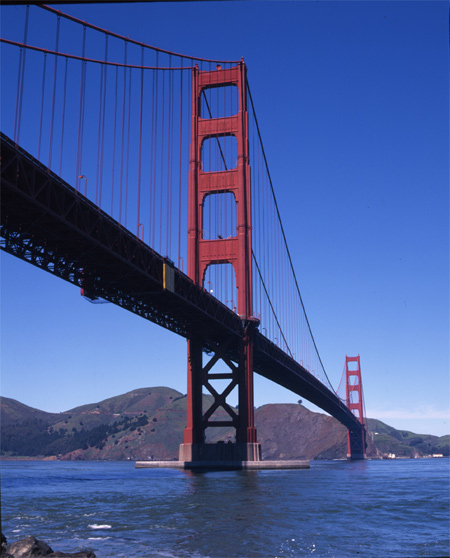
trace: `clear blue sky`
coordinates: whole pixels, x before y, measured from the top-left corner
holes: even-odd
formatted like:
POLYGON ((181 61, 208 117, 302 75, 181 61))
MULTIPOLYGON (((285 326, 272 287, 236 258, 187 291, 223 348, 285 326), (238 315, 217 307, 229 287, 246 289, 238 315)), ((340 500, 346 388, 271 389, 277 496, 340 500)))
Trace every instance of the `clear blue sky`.
MULTIPOLYGON (((448 2, 252 2, 144 3, 66 6, 61 9, 102 27, 163 48, 207 58, 236 59, 244 56, 274 185, 307 312, 327 373, 335 385, 339 382, 346 355, 360 354, 367 414, 398 428, 441 435, 450 433, 449 338, 449 217, 448 2)), ((142 387, 164 385, 186 392, 186 341, 110 304, 92 306, 80 297, 78 289, 6 254, 1 255, 1 394, 42 410, 60 411, 142 387)), ((299 397, 256 376, 255 403, 296 402, 299 397)), ((1 7, 2 11, 22 8, 1 7)))

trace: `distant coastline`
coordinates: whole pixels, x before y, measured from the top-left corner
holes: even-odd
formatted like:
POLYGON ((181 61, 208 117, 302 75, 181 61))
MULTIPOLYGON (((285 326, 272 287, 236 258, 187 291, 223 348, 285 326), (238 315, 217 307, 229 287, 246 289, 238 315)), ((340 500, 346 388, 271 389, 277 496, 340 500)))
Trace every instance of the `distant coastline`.
MULTIPOLYGON (((2 428, 0 461, 54 461, 58 460, 105 461, 171 460, 178 459, 178 448, 183 439, 186 417, 186 395, 165 386, 138 389, 100 402, 81 406, 62 413, 50 413, 29 407, 15 400, 1 397, 1 420, 2 428)), ((311 411, 300 404, 277 404, 265 405, 255 409, 255 421, 263 459, 282 460, 308 459, 313 460, 345 459, 347 450, 347 429, 332 417, 311 411)), ((398 430, 378 420, 367 418, 368 436, 367 457, 373 459, 437 458, 449 456, 450 436, 421 435, 408 431, 398 430)), ((213 429, 215 435, 208 438, 208 442, 233 441, 234 431, 225 427, 213 429)), ((208 396, 204 395, 205 404, 210 404, 208 396)))

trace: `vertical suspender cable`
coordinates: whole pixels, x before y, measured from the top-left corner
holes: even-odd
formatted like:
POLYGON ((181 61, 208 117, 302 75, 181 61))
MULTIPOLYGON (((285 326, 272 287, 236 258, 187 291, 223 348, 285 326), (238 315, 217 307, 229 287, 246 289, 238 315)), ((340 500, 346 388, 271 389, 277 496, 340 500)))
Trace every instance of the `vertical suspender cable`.
POLYGON ((68 59, 69 58, 65 58, 65 71, 64 76, 63 95, 62 110, 61 127, 60 150, 59 174, 60 177, 62 174, 62 169, 63 147, 64 133, 65 119, 66 99, 67 81, 68 59))
MULTIPOLYGON (((255 182, 255 188, 252 193, 252 197, 257 205, 257 210, 256 212, 258 225, 257 226, 258 235, 254 240, 256 246, 257 243, 257 249, 258 259, 262 262, 262 247, 261 240, 263 228, 263 224, 261 220, 261 198, 262 194, 261 189, 261 177, 259 161, 259 150, 258 152, 258 157, 255 152, 255 141, 254 120, 252 117, 252 160, 255 167, 256 174, 252 172, 255 182)), ((261 296, 262 292, 261 285, 261 279, 257 280, 256 268, 253 276, 253 280, 258 287, 256 292, 258 312, 261 317, 262 315, 262 305, 261 296)))
POLYGON ((43 111, 44 107, 45 82, 46 75, 46 71, 47 53, 45 53, 44 56, 43 70, 42 85, 41 98, 40 119, 39 132, 38 151, 37 158, 40 159, 41 144, 42 138, 43 111))
MULTIPOLYGON (((104 63, 103 68, 102 98, 101 103, 102 105, 100 113, 101 113, 101 130, 100 153, 100 158, 99 181, 99 193, 98 204, 101 208, 102 190, 103 168, 104 154, 104 140, 106 104, 107 73, 108 65, 104 63)), ((105 35, 105 62, 109 61, 108 60, 108 35, 105 35)))
POLYGON ((120 68, 116 67, 115 91, 114 106, 114 114, 113 137, 112 162, 111 187, 111 209, 110 214, 112 218, 113 215, 114 190, 115 174, 115 162, 116 140, 117 116, 118 92, 118 74, 120 68))
POLYGON ((153 181, 153 157, 154 135, 154 117, 155 89, 155 72, 153 69, 152 74, 152 91, 151 104, 152 102, 151 111, 150 136, 150 146, 148 162, 149 162, 149 211, 148 242, 149 246, 152 246, 152 231, 154 218, 152 214, 154 210, 153 205, 153 190, 154 186, 153 181))
POLYGON ((171 82, 170 105, 171 118, 170 131, 171 138, 170 143, 170 188, 169 205, 170 203, 169 212, 169 238, 168 255, 173 260, 175 259, 172 247, 172 240, 173 226, 172 220, 174 207, 174 184, 173 180, 174 176, 174 148, 175 132, 174 128, 175 122, 174 120, 175 116, 175 80, 176 74, 171 70, 171 82))
POLYGON ((165 72, 163 72, 162 89, 162 108, 161 110, 162 114, 161 137, 161 143, 160 172, 160 208, 159 215, 160 219, 159 242, 159 253, 163 252, 162 251, 163 221, 163 185, 164 153, 164 136, 165 114, 165 72))
MULTIPOLYGON (((153 130, 154 134, 153 147, 153 152, 152 157, 153 167, 152 171, 153 175, 152 181, 153 185, 153 200, 152 204, 153 208, 152 237, 152 247, 155 247, 156 223, 156 205, 157 201, 156 194, 157 187, 156 186, 156 172, 157 150, 157 141, 158 119, 158 107, 159 85, 159 73, 156 69, 155 91, 154 112, 154 126, 153 130)), ((157 51, 156 56, 156 66, 158 69, 159 63, 159 54, 157 51)))
POLYGON ((129 163, 130 141, 130 132, 131 110, 131 105, 132 83, 132 72, 131 68, 129 68, 128 107, 127 132, 126 172, 125 195, 125 213, 124 226, 127 227, 128 201, 128 193, 129 171, 129 163))
MULTIPOLYGON (((54 119, 55 108, 56 86, 57 70, 58 56, 55 56, 54 64, 53 81, 52 104, 51 113, 50 134, 49 143, 49 147, 48 168, 51 168, 52 152, 53 133, 54 119)), ((56 43, 55 47, 55 51, 58 52, 59 47, 60 17, 58 14, 57 20, 56 43)))
MULTIPOLYGON (((26 49, 21 47, 20 50, 19 64, 18 79, 16 100, 15 117, 15 124, 14 139, 17 145, 19 144, 20 138, 20 131, 21 115, 22 107, 23 91, 24 73, 26 53, 26 49)), ((24 31, 24 44, 28 43, 27 42, 28 27, 29 15, 29 5, 27 5, 26 11, 24 31)))
POLYGON ((96 181, 96 190, 95 201, 96 205, 99 205, 99 193, 100 171, 100 155, 101 135, 101 131, 102 127, 101 123, 102 113, 102 108, 103 86, 104 83, 103 78, 104 70, 104 66, 105 65, 101 64, 100 69, 99 92, 98 115, 98 124, 97 147, 97 155, 96 162, 97 160, 96 181))
MULTIPOLYGON (((78 178, 81 174, 82 157, 83 135, 84 113, 85 91, 86 65, 86 61, 81 61, 80 85, 79 106, 78 129, 77 154, 76 176, 75 183, 78 187, 79 182, 78 178)), ((86 34, 86 26, 83 26, 82 56, 83 59, 85 56, 86 34)))
MULTIPOLYGON (((257 216, 257 236, 255 240, 259 260, 263 265, 262 256, 263 250, 262 246, 263 246, 262 240, 263 230, 261 202, 262 195, 261 188, 261 181, 262 179, 257 161, 258 159, 258 155, 255 148, 254 124, 254 120, 252 119, 253 164, 257 173, 255 177, 255 188, 252 194, 256 198, 257 208, 256 214, 257 216)), ((261 328, 263 325, 262 301, 261 296, 262 294, 261 283, 256 273, 256 267, 253 275, 255 284, 257 287, 257 294, 256 292, 257 300, 258 314, 261 320, 261 328)))
POLYGON ((153 171, 154 163, 153 154, 155 138, 154 134, 155 114, 155 95, 156 97, 155 88, 155 72, 153 69, 152 74, 152 96, 151 119, 150 144, 149 171, 149 183, 150 187, 149 198, 149 221, 148 233, 149 241, 148 239, 149 246, 153 246, 152 239, 152 231, 154 227, 154 215, 153 196, 154 188, 153 171))
MULTIPOLYGON (((267 258, 265 254, 266 240, 266 233, 267 229, 266 216, 265 190, 265 175, 261 173, 261 196, 262 202, 261 217, 261 221, 263 225, 262 230, 262 249, 264 253, 262 257, 262 265, 264 277, 266 276, 266 268, 267 258)), ((268 323, 269 317, 268 311, 266 311, 266 305, 264 298, 264 308, 261 304, 261 311, 264 318, 266 324, 268 323)), ((260 151, 258 148, 258 160, 259 162, 260 151)), ((267 327, 266 332, 267 334, 267 327)))
MULTIPOLYGON (((173 105, 172 84, 173 72, 169 71, 168 112, 168 127, 167 150, 167 175, 166 198, 166 250, 165 254, 169 257, 170 253, 170 248, 171 234, 170 236, 171 222, 170 218, 171 212, 171 187, 172 151, 172 111, 173 105)), ((172 57, 169 55, 169 68, 171 68, 172 61, 172 57)))
MULTIPOLYGON (((277 260, 277 266, 278 272, 277 283, 275 289, 277 296, 276 306, 278 311, 280 315, 280 319, 282 320, 283 312, 282 299, 283 295, 282 290, 283 281, 282 283, 283 272, 282 251, 279 231, 277 229, 277 244, 278 244, 276 252, 277 260)), ((281 337, 280 339, 280 347, 281 345, 281 337)), ((284 325, 282 321, 281 320, 281 324, 284 325)))
POLYGON ((140 207, 141 185, 141 172, 142 164, 141 166, 142 148, 142 138, 143 116, 143 101, 144 79, 144 72, 143 68, 144 64, 144 49, 145 48, 141 47, 141 69, 140 92, 140 102, 139 135, 138 160, 138 182, 137 205, 137 237, 139 237, 140 215, 140 207))
POLYGON ((125 128, 126 114, 125 110, 126 104, 126 96, 127 74, 127 70, 126 66, 127 62, 127 47, 129 43, 125 42, 124 47, 124 57, 123 80, 122 103, 122 123, 121 146, 121 152, 120 175, 120 180, 119 207, 119 223, 122 223, 122 211, 123 189, 123 181, 124 159, 125 145, 124 141, 125 135, 125 128))
MULTIPOLYGON (((182 68, 180 79, 180 115, 179 144, 179 166, 178 189, 178 234, 177 267, 180 268, 181 248, 181 213, 182 195, 181 197, 182 189, 182 139, 183 131, 182 127, 183 121, 183 105, 182 101, 183 97, 183 76, 184 72, 182 68)), ((183 69, 183 59, 181 59, 181 66, 183 69)))

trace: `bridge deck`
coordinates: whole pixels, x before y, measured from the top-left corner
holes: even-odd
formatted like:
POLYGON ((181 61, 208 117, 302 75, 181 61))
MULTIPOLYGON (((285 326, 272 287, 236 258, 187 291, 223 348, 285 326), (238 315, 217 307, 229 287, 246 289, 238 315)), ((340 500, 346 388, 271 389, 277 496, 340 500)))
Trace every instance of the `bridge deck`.
MULTIPOLYGON (((186 338, 193 333, 218 341, 231 337, 236 341, 230 344, 229 357, 236 359, 238 344, 243 334, 243 327, 240 317, 179 270, 173 267, 174 288, 164 289, 163 267, 169 262, 100 209, 94 204, 7 137, 1 133, 1 248, 6 251, 85 290, 87 294, 107 300, 186 338)), ((256 372, 305 398, 332 415, 352 431, 362 431, 358 420, 336 395, 298 363, 257 331, 254 352, 254 368, 256 372)), ((209 350, 214 347, 206 341, 204 349, 209 350)))

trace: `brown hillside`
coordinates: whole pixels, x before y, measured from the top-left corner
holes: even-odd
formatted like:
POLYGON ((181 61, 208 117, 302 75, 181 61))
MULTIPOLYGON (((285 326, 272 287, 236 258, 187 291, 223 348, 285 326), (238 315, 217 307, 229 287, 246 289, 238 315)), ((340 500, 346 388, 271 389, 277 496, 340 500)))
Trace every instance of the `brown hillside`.
POLYGON ((257 409, 255 415, 255 422, 264 459, 313 459, 319 456, 326 459, 345 458, 347 450, 347 429, 332 417, 312 412, 301 405, 289 404, 270 404, 257 409))
MULTIPOLYGON (((1 398, 1 455, 7 458, 22 456, 31 457, 57 457, 61 459, 88 460, 92 459, 121 460, 127 459, 134 460, 148 459, 163 460, 177 459, 179 446, 182 441, 186 420, 186 396, 165 386, 139 389, 99 402, 78 407, 62 413, 54 414, 34 409, 8 398, 1 398)), ((347 429, 332 417, 311 411, 299 404, 271 404, 255 409, 255 423, 264 459, 345 459, 347 451, 347 429)), ((399 431, 374 419, 367 419, 372 434, 368 438, 367 455, 373 457, 383 454, 394 453, 399 456, 417 456, 436 453, 449 454, 448 436, 440 438, 399 431), (377 444, 378 451, 372 440, 372 436, 377 444)), ((207 441, 212 442, 234 440, 234 431, 228 427, 207 430, 207 441)), ((227 418, 223 410, 218 409, 214 414, 215 419, 227 418)), ((211 396, 204 395, 204 408, 208 408, 212 402, 211 396)))

